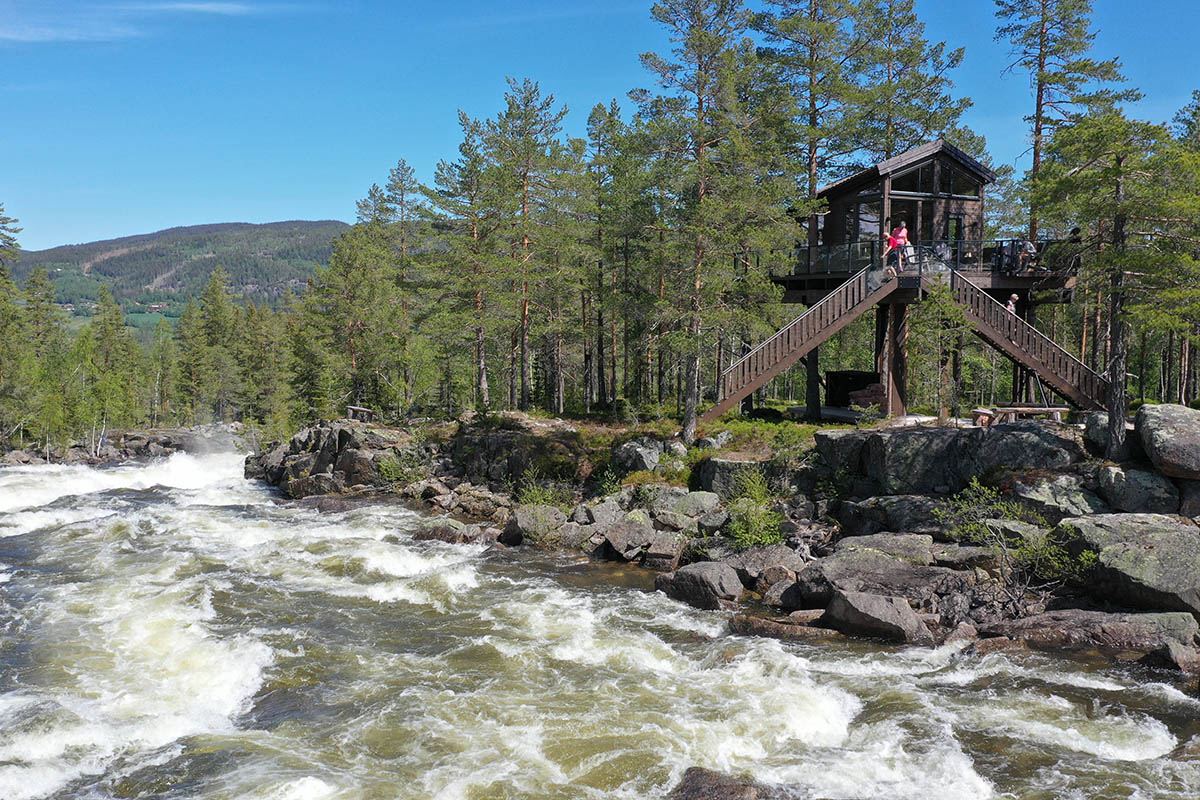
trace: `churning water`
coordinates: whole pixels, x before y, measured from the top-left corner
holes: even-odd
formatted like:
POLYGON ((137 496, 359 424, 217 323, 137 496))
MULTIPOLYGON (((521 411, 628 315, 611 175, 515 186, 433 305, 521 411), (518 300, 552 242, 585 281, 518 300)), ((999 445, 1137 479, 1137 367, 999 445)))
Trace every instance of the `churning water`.
POLYGON ((279 503, 265 488, 242 480, 240 455, 177 456, 157 463, 101 470, 58 466, 0 469, 0 798, 260 798, 267 800, 350 798, 662 798, 690 765, 751 774, 762 781, 803 785, 828 798, 1195 798, 1200 791, 1200 701, 1150 673, 1035 656, 966 657, 953 650, 896 649, 857 643, 807 645, 727 636, 722 614, 692 610, 649 591, 650 576, 584 561, 411 541, 414 512, 381 504, 330 515, 279 503))

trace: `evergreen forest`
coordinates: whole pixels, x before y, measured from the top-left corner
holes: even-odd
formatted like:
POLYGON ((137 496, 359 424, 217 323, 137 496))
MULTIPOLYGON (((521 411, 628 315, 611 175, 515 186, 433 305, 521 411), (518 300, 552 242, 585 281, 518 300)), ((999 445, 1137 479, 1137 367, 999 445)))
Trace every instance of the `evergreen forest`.
MULTIPOLYGON (((930 41, 910 0, 660 0, 649 12, 670 35, 671 49, 639 56, 647 79, 620 99, 598 98, 581 137, 563 132, 567 109, 537 80, 511 78, 491 117, 459 116, 460 140, 424 185, 403 158, 363 194, 355 224, 336 233, 326 263, 304 285, 269 298, 244 288, 289 280, 293 272, 232 279, 239 265, 211 257, 174 326, 163 319, 142 341, 132 335, 119 301, 155 281, 150 265, 98 286, 95 312, 78 331, 66 326, 57 280, 42 262, 19 272, 18 222, 0 209, 0 439, 51 446, 108 428, 244 420, 280 437, 315 417, 341 416, 347 404, 374 408, 385 420, 499 409, 676 420, 690 442, 722 368, 802 310, 782 303, 770 272, 787 271, 824 208, 819 187, 941 136, 1001 176, 988 190, 987 238, 1065 239, 1078 226, 1082 249, 1075 300, 1038 317, 1038 327, 1098 372, 1122 376, 1109 408, 1145 402, 1196 402, 1200 360, 1200 91, 1170 120, 1138 120, 1126 110, 1141 96, 1122 76, 1120 62, 1092 54, 1091 0, 996 0, 996 42, 1031 87, 1028 108, 1014 109, 1010 124, 1027 128, 1033 161, 1024 175, 992 162, 984 135, 961 122, 971 102, 952 82, 965 53, 952 42, 930 41)), ((909 407, 917 411, 993 402, 1008 396, 1013 372, 1005 358, 968 335, 963 314, 936 293, 910 313, 909 407), (948 383, 943 365, 951 351, 961 352, 961 375, 948 383)), ((824 369, 873 369, 873 323, 868 314, 821 346, 824 369)), ((796 405, 806 396, 806 370, 799 365, 758 392, 758 406, 796 405)))

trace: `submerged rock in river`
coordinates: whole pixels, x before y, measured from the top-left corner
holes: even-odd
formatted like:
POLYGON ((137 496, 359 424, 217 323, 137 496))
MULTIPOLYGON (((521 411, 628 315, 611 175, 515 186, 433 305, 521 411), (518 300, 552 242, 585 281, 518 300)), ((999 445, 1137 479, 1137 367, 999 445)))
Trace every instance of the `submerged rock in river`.
POLYGON ((674 572, 658 575, 654 587, 671 597, 699 608, 715 610, 721 608, 723 601, 734 601, 741 595, 743 588, 737 573, 731 566, 718 562, 699 562, 682 567, 674 572))

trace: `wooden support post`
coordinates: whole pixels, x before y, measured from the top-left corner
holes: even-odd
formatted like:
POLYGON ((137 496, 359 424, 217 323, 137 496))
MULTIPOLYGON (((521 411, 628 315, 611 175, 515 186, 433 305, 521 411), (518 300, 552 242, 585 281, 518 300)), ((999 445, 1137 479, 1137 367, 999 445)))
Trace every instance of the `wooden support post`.
POLYGON ((821 393, 819 359, 819 347, 814 347, 807 356, 806 404, 807 408, 806 415, 809 420, 820 421, 821 417, 821 393))
POLYGON ((879 381, 884 391, 884 398, 883 411, 885 415, 889 413, 892 400, 892 394, 890 390, 889 338, 888 334, 891 305, 881 303, 876 306, 875 313, 875 337, 874 341, 875 369, 879 376, 879 381))
MULTIPOLYGON (((1024 379, 1025 394, 1022 400, 1028 404, 1038 402, 1038 398, 1034 397, 1035 391, 1034 383, 1027 370, 1024 379)), ((1026 311, 1024 317, 1025 321, 1031 326, 1036 327, 1036 308, 1031 301, 1031 297, 1026 299, 1026 311)))
POLYGON ((907 315, 908 307, 904 304, 892 304, 889 323, 890 332, 888 346, 889 353, 888 386, 888 416, 904 416, 907 412, 907 340, 908 334, 907 315))
POLYGON ((956 418, 961 417, 961 401, 963 392, 962 369, 962 353, 965 347, 965 336, 960 331, 956 340, 956 347, 952 354, 952 383, 951 387, 952 395, 951 413, 956 418))

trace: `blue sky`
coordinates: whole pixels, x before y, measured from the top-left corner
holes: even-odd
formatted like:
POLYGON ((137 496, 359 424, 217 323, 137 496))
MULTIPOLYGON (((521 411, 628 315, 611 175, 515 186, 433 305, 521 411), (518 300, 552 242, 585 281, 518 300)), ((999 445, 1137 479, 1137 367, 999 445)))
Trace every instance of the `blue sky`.
MULTIPOLYGON (((636 54, 668 47, 663 33, 649 16, 649 0, 527 0, 521 3, 480 0, 240 0, 227 2, 131 0, 0 0, 0 201, 24 228, 19 241, 29 250, 209 222, 353 218, 355 201, 402 156, 428 181, 438 159, 453 156, 458 139, 456 110, 486 118, 499 110, 507 75, 533 78, 571 108, 567 130, 579 134, 594 103, 624 98, 630 88, 650 85, 636 54)), ((1167 120, 1200 84, 1193 54, 1200 0, 1095 0, 1098 56, 1120 55, 1132 83, 1148 95, 1135 111, 1146 119, 1167 120)), ((929 37, 967 47, 966 63, 955 77, 959 91, 976 100, 965 121, 987 137, 996 161, 1022 164, 1029 93, 1025 76, 1003 76, 1007 49, 994 41, 993 0, 916 0, 929 37)))

